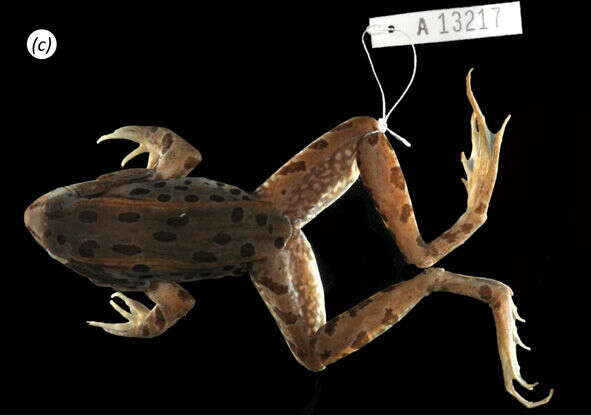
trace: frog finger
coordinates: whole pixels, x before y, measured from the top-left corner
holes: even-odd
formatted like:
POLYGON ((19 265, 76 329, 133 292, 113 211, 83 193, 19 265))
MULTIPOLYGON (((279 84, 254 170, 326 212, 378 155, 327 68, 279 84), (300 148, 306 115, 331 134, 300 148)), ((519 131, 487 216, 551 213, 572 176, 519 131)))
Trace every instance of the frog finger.
MULTIPOLYGON (((141 303, 130 298, 124 295, 120 292, 116 292, 111 295, 111 298, 119 298, 130 308, 131 314, 136 316, 140 319, 143 319, 151 311, 141 303)), ((113 305, 113 303, 115 302, 111 301, 113 305)), ((115 308, 116 309, 119 311, 119 309, 115 308)))
POLYGON ((114 335, 121 336, 134 336, 130 334, 132 333, 135 325, 129 322, 125 323, 120 323, 112 324, 100 322, 92 321, 86 321, 89 325, 101 328, 105 331, 114 335))

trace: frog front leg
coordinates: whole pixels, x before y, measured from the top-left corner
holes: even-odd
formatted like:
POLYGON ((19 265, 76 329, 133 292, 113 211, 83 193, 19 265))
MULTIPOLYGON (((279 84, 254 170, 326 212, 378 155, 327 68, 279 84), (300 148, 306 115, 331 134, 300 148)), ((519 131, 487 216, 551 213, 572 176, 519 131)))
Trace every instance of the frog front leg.
POLYGON ((87 322, 89 325, 99 327, 112 334, 120 336, 143 338, 151 338, 162 334, 190 311, 194 307, 195 301, 193 297, 177 283, 153 282, 150 287, 145 293, 156 304, 151 310, 139 302, 129 298, 120 292, 114 293, 110 298, 120 298, 129 308, 129 312, 122 308, 113 300, 109 302, 115 310, 129 321, 125 323, 106 323, 91 321, 87 322))
POLYGON ((182 138, 170 130, 162 127, 142 126, 126 126, 120 128, 109 134, 105 135, 98 139, 97 143, 112 139, 127 139, 139 143, 138 147, 124 158, 121 164, 123 167, 130 160, 136 156, 143 153, 149 153, 149 157, 147 168, 155 170, 157 174, 154 180, 184 177, 199 164, 202 158, 200 152, 182 138))
POLYGON ((515 389, 513 379, 529 390, 536 386, 525 381, 521 376, 516 354, 516 344, 526 348, 517 335, 516 319, 521 319, 512 300, 513 293, 509 287, 495 280, 454 274, 438 268, 429 268, 413 279, 393 285, 375 294, 343 313, 326 322, 322 286, 314 255, 303 233, 299 231, 289 241, 283 250, 262 262, 254 263, 251 268, 252 280, 274 318, 295 358, 309 370, 319 371, 362 347, 390 328, 407 314, 422 298, 435 291, 443 291, 469 296, 487 303, 492 309, 496 325, 499 350, 506 390, 527 407, 533 407, 549 402, 553 392, 539 402, 526 401, 515 389))

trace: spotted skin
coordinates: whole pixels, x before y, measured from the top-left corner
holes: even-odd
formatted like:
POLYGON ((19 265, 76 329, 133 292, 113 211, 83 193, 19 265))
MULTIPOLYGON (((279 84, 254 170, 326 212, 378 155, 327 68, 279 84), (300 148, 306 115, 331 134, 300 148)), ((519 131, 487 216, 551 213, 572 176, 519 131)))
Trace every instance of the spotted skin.
POLYGON ((275 320, 296 360, 312 371, 317 371, 361 348, 398 322, 423 298, 433 291, 443 291, 472 297, 489 304, 495 319, 506 390, 529 408, 546 403, 552 395, 538 402, 526 401, 514 390, 513 379, 531 389, 521 377, 515 353, 516 345, 523 345, 517 335, 515 321, 518 317, 509 287, 495 280, 459 275, 437 268, 428 268, 413 279, 392 285, 327 321, 322 286, 314 254, 301 228, 335 201, 360 177, 368 190, 385 224, 409 262, 424 268, 429 267, 461 244, 484 223, 497 172, 499 151, 505 124, 497 134, 491 133, 473 96, 468 75, 467 92, 474 111, 472 118, 472 153, 469 160, 462 153, 462 161, 468 177, 464 182, 468 192, 467 210, 452 227, 432 242, 426 243, 420 235, 403 173, 393 150, 385 136, 377 131, 377 121, 368 117, 352 118, 323 135, 295 156, 252 193, 218 181, 185 177, 201 160, 200 153, 171 130, 155 127, 128 126, 100 139, 125 138, 138 142, 140 147, 123 161, 145 151, 150 153, 147 169, 132 169, 106 174, 95 180, 60 188, 39 198, 25 212, 25 222, 35 239, 56 259, 98 285, 125 291, 144 291, 156 304, 152 310, 118 292, 112 295, 127 304, 128 312, 112 301, 113 306, 128 322, 117 324, 88 322, 116 335, 148 338, 162 334, 194 306, 194 299, 177 282, 249 273, 252 281, 275 320))

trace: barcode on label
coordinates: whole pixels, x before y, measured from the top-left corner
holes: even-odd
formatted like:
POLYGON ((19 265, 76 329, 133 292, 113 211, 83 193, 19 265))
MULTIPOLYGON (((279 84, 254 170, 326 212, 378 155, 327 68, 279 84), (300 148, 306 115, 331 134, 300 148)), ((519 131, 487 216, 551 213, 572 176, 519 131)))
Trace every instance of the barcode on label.
MULTIPOLYGON (((519 1, 503 3, 457 8, 444 9, 370 18, 370 25, 399 28, 406 33, 415 44, 440 42, 500 36, 522 34, 522 27, 520 5, 519 1)), ((397 34, 393 31, 371 34, 372 48, 408 45, 408 39, 397 34)))

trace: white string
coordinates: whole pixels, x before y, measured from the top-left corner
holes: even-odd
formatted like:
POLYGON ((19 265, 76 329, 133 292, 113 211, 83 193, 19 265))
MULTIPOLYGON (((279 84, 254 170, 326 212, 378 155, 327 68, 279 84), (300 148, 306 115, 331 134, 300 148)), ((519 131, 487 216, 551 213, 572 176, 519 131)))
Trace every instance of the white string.
POLYGON ((369 25, 365 30, 362 35, 361 41, 368 58, 373 74, 376 80, 381 94, 382 102, 382 117, 378 121, 378 131, 384 133, 387 131, 404 144, 409 147, 412 145, 404 138, 388 128, 387 121, 393 111, 401 101, 413 83, 416 72, 417 64, 417 57, 415 47, 410 37, 403 31, 399 29, 377 25, 369 25), (407 38, 413 50, 413 71, 409 83, 399 98, 386 114, 386 104, 385 95, 380 81, 375 69, 368 49, 364 40, 365 34, 377 34, 390 33, 390 30, 399 32, 407 38))

